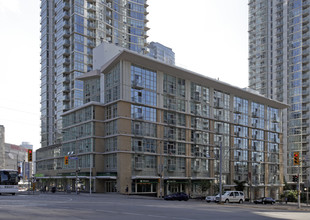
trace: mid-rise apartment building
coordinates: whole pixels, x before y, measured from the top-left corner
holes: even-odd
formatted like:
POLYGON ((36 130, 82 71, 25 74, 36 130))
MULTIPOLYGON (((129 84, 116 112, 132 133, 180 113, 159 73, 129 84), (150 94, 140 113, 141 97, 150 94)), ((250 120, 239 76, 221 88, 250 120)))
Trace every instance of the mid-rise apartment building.
POLYGON ((232 189, 235 185, 235 181, 246 181, 246 197, 251 199, 261 196, 271 196, 278 198, 283 188, 283 148, 282 121, 282 112, 286 105, 259 95, 175 66, 163 63, 134 52, 120 48, 111 48, 111 45, 102 44, 94 50, 94 70, 78 78, 84 81, 84 104, 63 114, 63 143, 37 150, 37 173, 42 184, 55 184, 64 190, 69 184, 74 189, 76 176, 88 191, 92 180, 91 189, 96 192, 118 192, 125 193, 127 185, 131 194, 151 194, 158 195, 184 191, 193 195, 198 194, 199 184, 203 181, 210 181, 213 185, 219 182, 220 160, 222 164, 222 178, 224 189, 232 189), (106 50, 110 50, 111 57, 102 56, 106 50), (68 165, 63 158, 70 155, 68 165))
POLYGON ((309 60, 310 25, 309 21, 310 3, 308 0, 249 0, 249 87, 258 91, 267 97, 273 99, 286 103, 290 106, 283 114, 283 132, 287 139, 284 139, 284 155, 284 163, 287 183, 292 183, 293 176, 300 173, 302 183, 310 183, 309 172, 310 129, 309 128, 310 104, 309 75, 310 77, 309 60), (298 166, 293 164, 293 158, 294 152, 300 152, 301 169, 298 172, 298 166))

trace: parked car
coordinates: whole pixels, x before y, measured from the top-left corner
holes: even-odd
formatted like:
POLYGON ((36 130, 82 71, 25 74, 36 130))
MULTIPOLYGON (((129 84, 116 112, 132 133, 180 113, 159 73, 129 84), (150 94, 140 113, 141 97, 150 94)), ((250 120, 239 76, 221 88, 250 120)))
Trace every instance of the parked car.
POLYGON ((216 200, 217 195, 219 198, 219 194, 216 195, 212 196, 208 196, 205 198, 206 202, 210 203, 211 202, 215 202, 216 200))
POLYGON ((180 192, 172 194, 170 194, 165 196, 164 199, 167 200, 177 200, 181 201, 182 200, 186 201, 190 198, 189 197, 186 193, 180 192))
POLYGON ((264 197, 260 198, 254 201, 255 204, 275 204, 275 200, 273 198, 269 197, 264 197))
MULTIPOLYGON (((222 201, 223 202, 227 203, 232 202, 236 202, 243 203, 245 200, 244 193, 241 191, 227 191, 223 193, 221 197, 222 201)), ((216 198, 216 202, 219 202, 220 200, 220 195, 217 195, 216 198)))

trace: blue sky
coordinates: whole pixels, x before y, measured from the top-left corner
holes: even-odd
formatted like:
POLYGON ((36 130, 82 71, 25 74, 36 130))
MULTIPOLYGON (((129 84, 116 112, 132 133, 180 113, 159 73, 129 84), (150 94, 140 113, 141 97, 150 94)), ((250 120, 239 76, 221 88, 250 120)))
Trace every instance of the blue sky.
MULTIPOLYGON (((149 7, 148 26, 150 28, 148 42, 153 41, 161 43, 173 49, 176 55, 176 65, 190 70, 231 84, 240 87, 246 87, 248 83, 248 40, 247 29, 248 11, 248 0, 148 0, 149 7)), ((0 38, 1 57, 0 100, 0 124, 5 126, 6 131, 5 142, 18 145, 25 141, 32 143, 35 149, 40 148, 40 0, 0 0, 0 24, 2 28, 0 38)))

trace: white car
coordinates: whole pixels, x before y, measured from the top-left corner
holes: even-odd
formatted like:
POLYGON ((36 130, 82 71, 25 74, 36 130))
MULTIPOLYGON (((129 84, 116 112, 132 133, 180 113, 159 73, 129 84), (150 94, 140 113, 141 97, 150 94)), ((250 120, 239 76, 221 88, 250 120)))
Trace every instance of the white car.
MULTIPOLYGON (((221 201, 227 203, 232 202, 243 203, 245 201, 244 194, 242 191, 227 191, 223 193, 221 197, 221 201)), ((216 198, 216 202, 219 202, 220 200, 220 195, 217 195, 216 198)))
POLYGON ((206 202, 210 203, 211 202, 215 202, 216 201, 216 197, 220 195, 219 194, 212 196, 208 196, 205 198, 206 202))

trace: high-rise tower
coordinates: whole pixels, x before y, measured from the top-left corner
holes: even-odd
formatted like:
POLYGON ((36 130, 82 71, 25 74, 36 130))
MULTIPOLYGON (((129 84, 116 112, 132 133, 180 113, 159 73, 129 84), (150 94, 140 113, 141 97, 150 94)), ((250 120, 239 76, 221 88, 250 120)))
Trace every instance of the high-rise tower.
POLYGON ((147 36, 146 33, 148 29, 146 25, 148 21, 146 18, 147 12, 147 0, 41 0, 41 145, 44 147, 59 143, 61 139, 62 121, 61 115, 66 111, 82 104, 83 94, 83 83, 75 78, 91 70, 92 70, 93 60, 92 52, 93 48, 102 42, 106 41, 137 52, 145 53, 147 44, 146 41, 147 36))
MULTIPOLYGON (((284 138, 284 146, 287 146, 287 151, 284 151, 284 162, 288 182, 292 182, 292 177, 298 173, 298 166, 293 164, 293 158, 294 152, 300 152, 300 159, 304 159, 309 152, 310 131, 309 124, 310 111, 309 110, 310 105, 309 78, 310 74, 309 63, 310 25, 309 21, 310 17, 310 1, 306 0, 249 0, 249 87, 257 90, 262 94, 270 98, 287 103, 291 106, 284 112, 283 127, 283 134, 287 133, 287 145, 284 138)), ((302 182, 308 181, 306 174, 307 174, 308 161, 305 161, 301 164, 302 182)))

